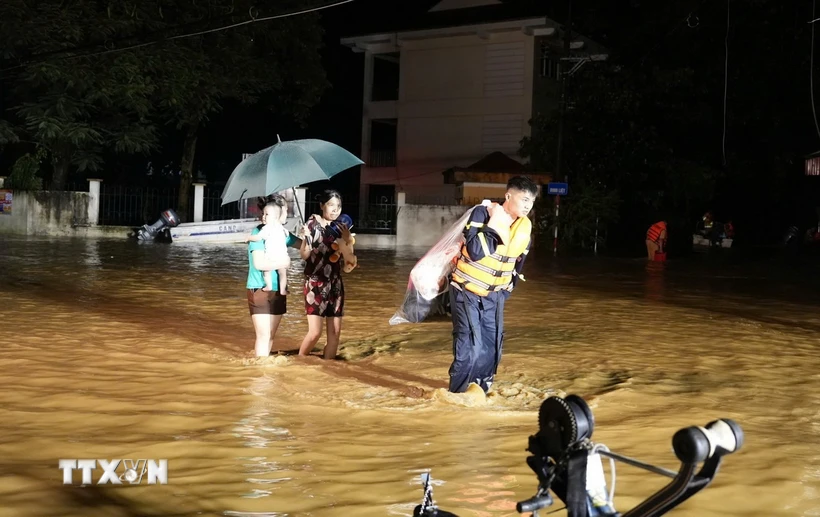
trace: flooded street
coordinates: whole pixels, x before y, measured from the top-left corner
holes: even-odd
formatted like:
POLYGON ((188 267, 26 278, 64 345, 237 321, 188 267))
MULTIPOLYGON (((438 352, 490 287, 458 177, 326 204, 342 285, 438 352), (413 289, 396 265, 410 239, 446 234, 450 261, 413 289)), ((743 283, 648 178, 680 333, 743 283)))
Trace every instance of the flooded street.
MULTIPOLYGON (((253 333, 244 290, 248 262, 245 246, 188 246, 97 240, 0 237, 0 387, 0 516, 363 516, 410 515, 422 496, 418 473, 432 469, 438 506, 462 516, 515 516, 515 502, 532 496, 538 482, 525 463, 527 437, 537 431, 537 408, 546 395, 576 393, 586 398, 596 416, 595 440, 622 454, 676 470, 670 439, 676 430, 723 417, 735 419, 746 431, 744 449, 726 459, 714 484, 669 514, 678 517, 741 516, 820 516, 820 293, 816 267, 804 263, 795 271, 769 259, 735 264, 703 257, 652 265, 641 259, 550 259, 539 249, 525 268, 526 280, 507 302, 505 352, 492 394, 484 404, 444 394, 452 347, 449 319, 419 324, 387 325, 403 298, 409 272, 420 250, 360 251, 359 269, 346 277, 346 308, 340 353, 346 361, 327 362, 284 356, 253 359, 253 333), (64 487, 60 458, 168 458, 168 485, 64 487)), ((289 310, 277 335, 276 349, 296 349, 306 331, 299 261, 290 272, 289 310)), ((622 513, 666 483, 667 479, 618 463, 616 505, 622 513)))

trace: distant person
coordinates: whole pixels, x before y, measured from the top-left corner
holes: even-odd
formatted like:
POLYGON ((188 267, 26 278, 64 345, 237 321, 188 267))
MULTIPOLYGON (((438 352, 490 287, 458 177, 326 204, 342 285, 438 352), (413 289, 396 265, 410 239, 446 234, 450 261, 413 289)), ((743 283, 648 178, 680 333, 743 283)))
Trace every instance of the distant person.
POLYGON ((735 232, 733 223, 730 219, 724 226, 724 234, 725 238, 732 239, 734 238, 735 232))
POLYGON ((702 218, 702 227, 705 235, 712 231, 714 224, 713 216, 711 211, 707 211, 702 218))
MULTIPOLYGON (((263 241, 249 242, 248 249, 248 260, 249 266, 246 286, 248 305, 255 333, 255 352, 257 357, 266 357, 270 355, 274 338, 283 317, 287 310, 286 296, 280 294, 278 273, 275 271, 288 267, 290 259, 275 261, 266 256, 263 241), (267 292, 263 271, 271 271, 271 290, 267 292)), ((258 204, 260 212, 264 212, 265 206, 271 203, 285 211, 287 201, 280 195, 274 195, 267 198, 259 198, 258 204)), ((301 240, 289 233, 286 238, 286 244, 291 247, 297 247, 301 244, 301 240)), ((254 229, 252 235, 259 232, 263 226, 254 229)))
POLYGON ((711 211, 707 211, 698 222, 696 226, 696 233, 699 234, 708 240, 714 245, 719 232, 716 232, 716 226, 711 211))
MULTIPOLYGON (((274 203, 269 203, 263 208, 262 219, 263 226, 247 238, 245 242, 263 242, 266 256, 269 260, 285 262, 289 262, 287 251, 287 240, 289 233, 283 226, 287 218, 287 212, 281 207, 274 203)), ((277 269, 279 294, 283 296, 287 296, 287 268, 277 269)), ((263 271, 265 286, 264 291, 273 291, 273 271, 263 271)))
POLYGON ((667 237, 667 225, 666 221, 659 221, 652 225, 648 230, 646 234, 646 245, 648 257, 648 260, 655 260, 655 253, 663 253, 666 245, 667 237))

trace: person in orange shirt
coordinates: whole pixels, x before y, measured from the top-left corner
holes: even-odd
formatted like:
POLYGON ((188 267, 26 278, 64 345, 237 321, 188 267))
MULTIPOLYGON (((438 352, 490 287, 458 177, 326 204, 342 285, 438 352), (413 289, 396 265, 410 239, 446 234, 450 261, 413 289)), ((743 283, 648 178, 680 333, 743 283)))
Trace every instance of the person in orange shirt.
POLYGON ((667 238, 667 223, 664 221, 659 221, 652 225, 648 230, 646 236, 646 243, 648 258, 650 261, 654 259, 656 253, 662 253, 666 244, 667 238))

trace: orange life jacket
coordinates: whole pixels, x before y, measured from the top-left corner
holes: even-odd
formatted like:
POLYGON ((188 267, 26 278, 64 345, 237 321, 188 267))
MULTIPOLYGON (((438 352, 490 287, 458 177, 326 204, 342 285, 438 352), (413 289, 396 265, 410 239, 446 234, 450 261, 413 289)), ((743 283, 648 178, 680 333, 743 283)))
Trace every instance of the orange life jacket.
POLYGON ((452 276, 453 280, 475 294, 486 297, 491 291, 497 291, 508 288, 513 278, 513 273, 518 257, 525 252, 529 244, 531 232, 531 221, 526 217, 519 217, 510 228, 509 244, 498 244, 494 252, 477 261, 470 259, 466 246, 462 246, 461 253, 456 264, 456 268, 452 276))
MULTIPOLYGON (((666 223, 662 221, 654 224, 648 229, 646 236, 646 240, 654 242, 659 242, 661 234, 666 230, 666 223)), ((663 240, 666 241, 665 237, 663 240)))

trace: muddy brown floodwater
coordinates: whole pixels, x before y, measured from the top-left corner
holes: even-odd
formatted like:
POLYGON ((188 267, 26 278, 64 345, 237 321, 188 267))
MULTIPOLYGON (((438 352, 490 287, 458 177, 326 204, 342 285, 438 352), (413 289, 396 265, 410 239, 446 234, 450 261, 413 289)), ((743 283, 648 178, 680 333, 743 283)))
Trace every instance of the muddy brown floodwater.
MULTIPOLYGON (((746 446, 726 460, 714 484, 670 514, 676 516, 820 516, 820 315, 815 290, 801 281, 802 272, 771 273, 784 264, 767 261, 717 265, 702 258, 649 266, 641 259, 541 259, 536 251, 526 269, 527 279, 508 301, 505 352, 494 391, 485 402, 444 393, 451 356, 451 324, 446 320, 390 327, 387 322, 403 298, 408 273, 421 250, 360 251, 360 268, 346 278, 347 299, 341 353, 345 361, 298 360, 290 356, 253 359, 253 335, 245 299, 246 254, 244 246, 188 246, 95 240, 1 237, 0 250, 0 516, 284 515, 355 516, 410 515, 421 496, 419 473, 432 469, 439 506, 464 516, 515 516, 515 502, 532 496, 537 482, 525 463, 527 437, 537 430, 537 407, 550 394, 578 393, 588 400, 597 418, 594 439, 623 454, 675 469, 670 437, 680 428, 728 416, 745 428, 746 446), (169 484, 129 486, 63 486, 60 458, 169 458, 169 484)), ((668 480, 625 465, 618 465, 616 507, 625 511, 668 480)), ((295 349, 306 330, 302 299, 292 294, 276 348, 295 349)), ((299 293, 299 263, 291 271, 291 290, 299 293)))

